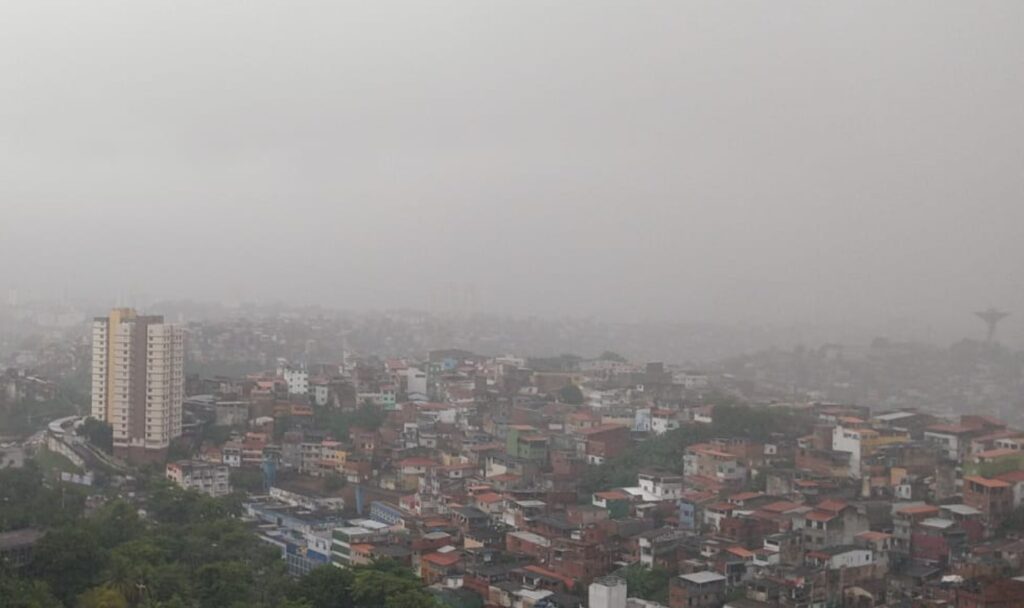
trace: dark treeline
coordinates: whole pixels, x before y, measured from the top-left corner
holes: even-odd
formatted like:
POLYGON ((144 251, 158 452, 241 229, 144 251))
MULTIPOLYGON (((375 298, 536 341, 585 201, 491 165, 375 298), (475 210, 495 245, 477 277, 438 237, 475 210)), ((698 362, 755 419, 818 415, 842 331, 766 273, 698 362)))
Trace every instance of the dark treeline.
POLYGON ((74 488, 49 488, 38 470, 30 466, 24 469, 0 471, 0 528, 4 531, 32 526, 48 530, 36 546, 31 563, 19 572, 0 565, 0 605, 14 608, 368 608, 372 607, 421 608, 436 606, 435 601, 408 569, 391 562, 344 570, 326 566, 298 580, 288 577, 278 551, 262 542, 237 516, 240 507, 235 499, 215 499, 173 487, 156 477, 138 492, 143 498, 139 506, 115 499, 86 516, 84 496, 74 488))

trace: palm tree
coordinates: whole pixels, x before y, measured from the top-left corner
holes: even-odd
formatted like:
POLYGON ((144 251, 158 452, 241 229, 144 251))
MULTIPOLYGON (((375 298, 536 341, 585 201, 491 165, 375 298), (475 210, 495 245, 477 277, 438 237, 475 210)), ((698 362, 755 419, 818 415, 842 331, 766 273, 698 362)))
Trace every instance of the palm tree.
POLYGON ((138 605, 145 595, 146 587, 146 582, 149 577, 149 566, 142 562, 130 560, 123 556, 115 555, 109 564, 106 580, 106 585, 117 592, 132 606, 138 605))

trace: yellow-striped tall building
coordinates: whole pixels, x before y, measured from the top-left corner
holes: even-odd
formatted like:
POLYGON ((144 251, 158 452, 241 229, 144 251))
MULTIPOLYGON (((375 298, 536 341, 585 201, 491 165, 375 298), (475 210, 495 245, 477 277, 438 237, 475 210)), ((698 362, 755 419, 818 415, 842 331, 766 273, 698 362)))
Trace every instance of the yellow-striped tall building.
POLYGON ((180 327, 164 323, 163 316, 144 316, 129 308, 116 308, 106 317, 94 318, 92 332, 92 416, 112 425, 115 455, 134 462, 163 460, 171 441, 181 435, 184 388, 183 359, 184 355, 183 332, 180 327))

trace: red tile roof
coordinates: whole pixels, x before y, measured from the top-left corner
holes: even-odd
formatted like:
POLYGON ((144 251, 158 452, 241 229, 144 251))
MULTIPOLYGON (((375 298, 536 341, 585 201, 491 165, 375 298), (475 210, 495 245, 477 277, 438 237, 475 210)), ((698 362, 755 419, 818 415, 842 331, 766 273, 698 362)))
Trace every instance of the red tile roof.
POLYGON ((1022 435, 1022 431, 1011 429, 1006 429, 980 436, 973 439, 974 442, 988 442, 1000 439, 1019 437, 1022 435))
POLYGON ((826 499, 815 506, 816 509, 836 513, 840 512, 848 506, 847 502, 833 499, 826 499))
POLYGON ((710 505, 704 507, 709 510, 722 511, 731 511, 736 510, 737 506, 733 504, 726 502, 721 502, 710 505))
POLYGON ((683 492, 682 498, 696 503, 701 504, 708 502, 716 498, 716 493, 712 492, 690 489, 683 492))
POLYGON ((528 565, 523 568, 523 570, 561 581, 567 590, 572 590, 575 585, 575 580, 571 578, 545 568, 535 565, 528 565))
POLYGON ((696 446, 691 446, 689 449, 692 453, 708 455, 717 457, 730 458, 735 458, 733 454, 716 449, 712 447, 696 446))
POLYGON ((902 513, 912 515, 916 515, 932 513, 939 513, 939 507, 931 505, 915 505, 902 508, 897 510, 897 513, 902 513))
POLYGON ((400 461, 400 466, 404 467, 408 466, 425 467, 437 466, 439 464, 434 461, 430 459, 424 458, 408 458, 400 461))
POLYGON ((978 476, 969 476, 964 478, 965 481, 969 481, 988 488, 1007 488, 1011 485, 1005 481, 997 479, 990 479, 978 476))
POLYGON ((925 428, 925 430, 929 432, 948 434, 962 434, 979 430, 977 426, 967 426, 960 424, 935 424, 925 428))
POLYGON ((447 553, 431 553, 423 556, 420 560, 441 566, 449 566, 453 565, 461 560, 461 555, 455 551, 447 553))
POLYGON ((511 473, 504 473, 498 475, 492 476, 487 478, 488 481, 499 482, 513 481, 518 480, 522 476, 511 473))
POLYGON ((503 499, 501 495, 496 493, 491 492, 479 495, 474 499, 479 503, 490 504, 494 503, 499 502, 503 499))
POLYGON ((751 492, 742 492, 728 497, 728 500, 733 501, 744 501, 749 500, 760 497, 765 495, 760 492, 749 491, 751 492))
POLYGON ((996 480, 997 479, 1011 483, 1017 483, 1024 482, 1024 471, 1012 471, 1010 472, 1004 473, 996 476, 996 480))
POLYGON ((764 506, 759 510, 775 513, 782 513, 796 509, 802 506, 801 504, 787 501, 779 501, 764 506))

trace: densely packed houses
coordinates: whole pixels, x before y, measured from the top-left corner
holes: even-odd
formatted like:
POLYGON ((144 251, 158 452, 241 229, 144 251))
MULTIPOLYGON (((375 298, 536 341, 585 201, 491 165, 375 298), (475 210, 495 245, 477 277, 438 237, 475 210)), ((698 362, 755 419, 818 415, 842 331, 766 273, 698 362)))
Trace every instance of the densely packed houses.
POLYGON ((190 378, 187 410, 225 433, 208 433, 197 458, 256 476, 245 510, 264 540, 278 547, 295 575, 328 563, 341 568, 388 558, 408 565, 450 606, 627 608, 878 606, 1024 606, 1024 541, 1016 535, 1024 526, 1024 433, 984 415, 942 419, 920 410, 874 411, 867 407, 817 403, 733 404, 727 378, 658 364, 634 365, 618 358, 586 361, 572 358, 481 357, 464 350, 433 351, 423 360, 346 357, 341 363, 312 365, 282 361, 276 369, 242 378, 190 378))

